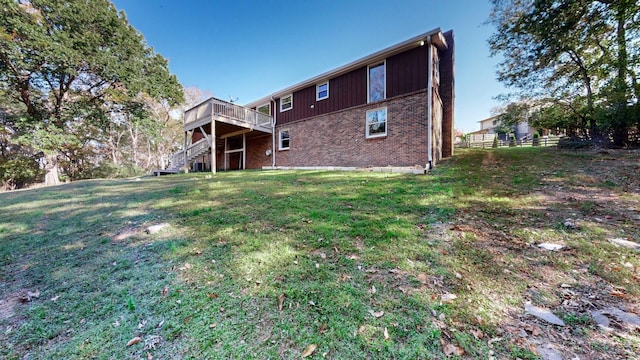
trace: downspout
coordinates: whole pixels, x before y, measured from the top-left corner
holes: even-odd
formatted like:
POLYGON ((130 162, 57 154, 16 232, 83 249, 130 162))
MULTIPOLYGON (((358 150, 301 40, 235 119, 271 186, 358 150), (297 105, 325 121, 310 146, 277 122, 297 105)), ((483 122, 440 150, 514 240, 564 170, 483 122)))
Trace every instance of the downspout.
POLYGON ((432 116, 433 96, 432 81, 433 68, 432 49, 431 36, 429 36, 426 41, 427 49, 428 66, 427 87, 427 113, 428 129, 427 142, 428 162, 427 166, 430 171, 433 165, 432 164, 433 160, 432 155, 432 142, 433 138, 432 133, 432 116))
POLYGON ((275 168, 276 164, 276 135, 275 130, 276 120, 276 116, 277 112, 275 107, 276 105, 275 99, 271 96, 271 100, 273 103, 273 115, 271 123, 272 127, 272 168, 275 168))

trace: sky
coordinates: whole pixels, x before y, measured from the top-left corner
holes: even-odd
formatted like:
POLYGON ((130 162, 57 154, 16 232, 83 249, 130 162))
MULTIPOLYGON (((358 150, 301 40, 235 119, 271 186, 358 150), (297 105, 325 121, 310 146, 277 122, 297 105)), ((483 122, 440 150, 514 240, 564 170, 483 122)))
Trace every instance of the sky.
POLYGON ((493 98, 508 91, 496 80, 495 70, 498 59, 490 57, 487 40, 494 30, 490 25, 485 25, 491 8, 489 0, 327 0, 323 1, 291 0, 112 0, 117 9, 124 11, 130 23, 143 35, 150 46, 169 61, 169 68, 184 87, 197 87, 225 100, 232 99, 240 104, 248 103, 438 27, 443 31, 453 30, 455 41, 455 128, 467 132, 479 129, 479 121, 492 115, 491 110, 501 104, 493 98))

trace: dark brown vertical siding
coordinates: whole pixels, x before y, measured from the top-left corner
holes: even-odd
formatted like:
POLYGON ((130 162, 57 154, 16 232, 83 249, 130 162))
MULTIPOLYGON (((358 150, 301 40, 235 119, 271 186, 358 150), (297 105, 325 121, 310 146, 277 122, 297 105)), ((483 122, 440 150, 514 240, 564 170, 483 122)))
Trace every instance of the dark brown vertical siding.
POLYGON ((454 131, 455 127, 454 122, 455 83, 455 45, 453 31, 449 31, 443 34, 448 44, 448 49, 440 52, 440 87, 439 91, 443 104, 443 119, 442 130, 443 144, 442 153, 443 157, 448 157, 453 155, 453 149, 454 131))
POLYGON ((289 122, 314 116, 328 113, 366 103, 366 66, 329 80, 329 98, 324 100, 316 101, 316 84, 293 93, 293 109, 280 113, 279 103, 280 99, 276 101, 277 120, 278 124, 284 124, 289 122), (314 104, 314 108, 310 107, 314 104))
MULTIPOLYGON (((316 84, 293 93, 293 109, 279 113, 279 98, 276 102, 277 124, 285 124, 289 122, 325 114, 367 103, 367 67, 365 66, 329 80, 329 98, 324 100, 316 101, 316 84)), ((393 97, 425 89, 427 84, 427 52, 426 47, 418 47, 390 57, 386 61, 387 85, 387 98, 393 97)))
POLYGON ((427 75, 428 71, 427 46, 421 46, 388 58, 386 62, 387 82, 387 96, 388 98, 424 89, 427 87, 427 75))
POLYGON ((327 110, 325 113, 331 112, 359 105, 365 104, 367 101, 366 89, 367 85, 367 71, 366 66, 358 69, 330 80, 330 98, 319 102, 327 102, 326 106, 327 110))

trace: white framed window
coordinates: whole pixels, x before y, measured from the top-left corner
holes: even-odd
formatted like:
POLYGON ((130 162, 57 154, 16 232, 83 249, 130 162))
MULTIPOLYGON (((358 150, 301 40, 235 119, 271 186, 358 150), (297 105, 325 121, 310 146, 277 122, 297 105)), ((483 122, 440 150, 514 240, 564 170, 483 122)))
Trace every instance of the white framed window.
POLYGON ((368 102, 370 103, 386 99, 386 63, 384 60, 383 62, 368 66, 367 87, 368 102))
POLYGON ((271 116, 271 102, 267 103, 257 107, 256 110, 258 112, 266 115, 271 116))
POLYGON ((329 96, 329 81, 327 81, 316 85, 316 99, 317 101, 327 99, 329 96))
POLYGON ((289 95, 281 97, 280 102, 280 112, 283 112, 289 110, 293 108, 293 94, 289 94, 289 95))
POLYGON ((288 129, 284 129, 279 131, 279 150, 288 150, 290 147, 290 136, 289 131, 288 129))
POLYGON ((370 110, 366 112, 366 138, 370 138, 383 137, 387 135, 387 109, 388 108, 384 107, 370 110))

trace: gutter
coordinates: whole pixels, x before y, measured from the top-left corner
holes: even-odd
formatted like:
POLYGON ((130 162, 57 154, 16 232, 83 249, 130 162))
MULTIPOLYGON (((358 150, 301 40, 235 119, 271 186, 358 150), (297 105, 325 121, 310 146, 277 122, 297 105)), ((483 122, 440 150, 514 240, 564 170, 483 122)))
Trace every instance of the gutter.
POLYGON ((273 96, 272 95, 270 100, 273 104, 272 108, 273 110, 273 115, 271 123, 272 125, 272 167, 275 168, 276 164, 276 135, 275 131, 276 121, 276 116, 277 112, 275 106, 276 106, 276 102, 273 96))

